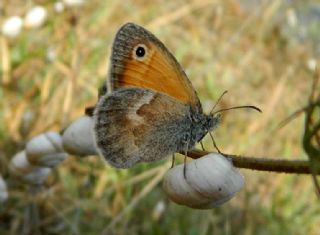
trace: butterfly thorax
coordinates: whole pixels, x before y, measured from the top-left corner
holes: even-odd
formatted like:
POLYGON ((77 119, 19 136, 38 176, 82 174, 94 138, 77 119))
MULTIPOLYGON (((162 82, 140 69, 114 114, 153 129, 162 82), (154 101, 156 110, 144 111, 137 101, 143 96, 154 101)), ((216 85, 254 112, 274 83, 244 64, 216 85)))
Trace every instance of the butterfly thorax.
POLYGON ((191 112, 191 118, 192 122, 191 127, 191 132, 190 141, 191 145, 194 145, 202 140, 205 135, 209 132, 213 131, 218 125, 220 121, 220 116, 218 115, 214 116, 210 114, 208 115, 207 115, 202 112, 191 112))

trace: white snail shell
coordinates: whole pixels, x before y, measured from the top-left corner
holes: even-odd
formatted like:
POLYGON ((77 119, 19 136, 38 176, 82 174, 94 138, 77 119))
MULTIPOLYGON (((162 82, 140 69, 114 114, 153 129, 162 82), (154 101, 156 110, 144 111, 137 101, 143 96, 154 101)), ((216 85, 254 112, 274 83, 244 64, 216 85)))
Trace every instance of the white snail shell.
POLYGON ((34 137, 26 144, 26 154, 28 159, 31 164, 39 166, 51 167, 55 167, 68 157, 68 154, 64 150, 62 146, 62 139, 59 133, 55 132, 47 132, 34 137))
POLYGON ((26 174, 21 178, 24 182, 29 184, 40 185, 44 183, 44 182, 50 174, 52 170, 50 169, 52 168, 44 167, 35 167, 32 171, 27 174, 26 174))
POLYGON ((82 6, 85 2, 85 0, 63 0, 63 2, 64 2, 66 6, 71 7, 78 7, 82 6))
POLYGON ((87 115, 81 117, 72 123, 64 132, 62 138, 64 148, 68 153, 73 154, 78 156, 97 155, 97 150, 95 144, 93 129, 93 119, 87 115))
POLYGON ((44 7, 40 6, 35 6, 29 10, 26 14, 24 21, 24 24, 26 28, 37 28, 43 25, 47 18, 47 11, 44 7))
POLYGON ((163 188, 168 197, 173 201, 179 204, 198 209, 208 209, 216 207, 231 199, 236 193, 240 191, 244 184, 244 178, 235 167, 233 167, 232 162, 221 155, 212 153, 186 164, 186 179, 184 176, 184 164, 178 165, 168 171, 164 177, 163 184, 163 188))
POLYGON ((54 8, 55 12, 59 13, 63 12, 65 8, 64 3, 60 1, 56 1, 54 4, 54 8))
POLYGON ((7 185, 6 184, 2 176, 0 174, 0 203, 2 203, 6 201, 8 197, 7 185))
POLYGON ((37 162, 32 162, 35 163, 37 164, 35 165, 41 166, 53 168, 60 164, 63 161, 68 157, 68 154, 64 152, 59 152, 61 153, 57 153, 47 154, 42 156, 38 158, 37 162))
POLYGON ((15 177, 20 177, 32 171, 32 170, 36 167, 32 165, 27 158, 26 153, 26 151, 21 151, 14 155, 9 164, 9 168, 10 174, 14 176, 15 177))
POLYGON ((51 169, 47 167, 43 167, 32 165, 29 161, 27 157, 26 151, 22 151, 18 153, 11 159, 9 166, 9 171, 10 173, 13 177, 26 183, 33 184, 42 184, 46 179, 51 172, 51 169))
POLYGON ((9 38, 13 38, 17 37, 20 33, 22 28, 23 22, 22 18, 18 16, 11 16, 3 22, 1 29, 2 34, 7 37, 9 38))

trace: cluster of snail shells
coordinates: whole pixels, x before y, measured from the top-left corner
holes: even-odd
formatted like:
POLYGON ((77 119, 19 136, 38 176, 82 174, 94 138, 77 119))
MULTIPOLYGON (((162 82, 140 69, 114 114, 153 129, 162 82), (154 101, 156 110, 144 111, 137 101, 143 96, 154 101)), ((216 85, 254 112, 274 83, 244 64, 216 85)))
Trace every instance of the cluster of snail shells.
POLYGON ((53 168, 57 166, 68 157, 69 154, 80 156, 97 155, 97 153, 94 142, 93 131, 93 122, 91 117, 87 116, 82 116, 71 124, 64 132, 62 136, 59 133, 50 131, 33 137, 26 145, 25 149, 14 155, 10 162, 9 167, 10 174, 15 178, 20 180, 25 183, 38 185, 43 183, 51 172, 53 168))
POLYGON ((62 146, 62 139, 59 133, 55 132, 47 132, 34 137, 26 144, 25 150, 21 151, 15 155, 11 160, 9 166, 9 170, 11 175, 16 178, 21 180, 26 183, 31 184, 42 184, 46 179, 51 172, 51 169, 55 167, 68 157, 68 154, 64 150, 62 146))
POLYGON ((163 188, 165 192, 170 199, 178 204, 198 209, 210 209, 218 206, 230 200, 236 193, 240 191, 244 184, 244 179, 237 169, 233 166, 232 162, 222 155, 212 153, 193 161, 189 162, 184 166, 184 164, 178 165, 169 170, 164 177, 163 184, 163 188))
MULTIPOLYGON (((244 178, 234 166, 230 160, 219 154, 209 154, 201 158, 191 161, 186 164, 186 177, 184 177, 184 165, 178 165, 169 170, 166 174, 163 181, 163 188, 168 197, 173 201, 179 204, 193 208, 204 209, 209 209, 220 205, 231 199, 236 193, 240 191, 244 184, 244 178)), ((65 131, 62 137, 64 149, 68 152, 80 156, 93 155, 97 155, 93 130, 93 119, 88 116, 82 116, 70 125, 65 131)))
MULTIPOLYGON (((219 154, 210 154, 199 159, 187 163, 186 168, 186 177, 184 177, 184 165, 178 165, 169 170, 166 174, 163 181, 163 188, 168 197, 173 201, 179 204, 193 208, 204 209, 209 209, 218 206, 231 199, 236 193, 240 191, 244 184, 244 179, 237 169, 233 166, 231 161, 219 154)), ((63 146, 66 152, 79 156, 96 155, 99 153, 96 148, 93 130, 93 121, 92 117, 86 116, 82 116, 72 123, 64 132, 62 138, 63 146)))
MULTIPOLYGON (((244 184, 244 178, 232 164, 232 162, 220 154, 209 154, 203 157, 184 164, 178 165, 168 170, 163 180, 163 188, 165 192, 170 199, 178 204, 199 209, 209 209, 220 205, 231 199, 236 193, 240 191, 244 184)), ((12 175, 30 184, 42 184, 50 173, 52 168, 58 165, 70 154, 78 156, 98 155, 93 132, 93 121, 92 117, 86 116, 82 116, 72 123, 64 132, 61 137, 59 133, 53 132, 47 132, 31 139, 27 144, 25 150, 18 153, 11 160, 9 169, 12 175)))
MULTIPOLYGON (((48 18, 48 14, 52 12, 47 10, 47 7, 39 5, 35 5, 27 11, 24 17, 19 16, 15 15, 11 16, 4 20, 0 26, 0 33, 8 38, 15 38, 19 36, 24 26, 27 29, 35 29, 39 28, 45 24, 48 18)), ((65 0, 61 1, 55 1, 53 6, 55 13, 59 13, 63 12, 66 7, 71 8, 76 8, 82 6, 85 2, 85 0, 65 0)))

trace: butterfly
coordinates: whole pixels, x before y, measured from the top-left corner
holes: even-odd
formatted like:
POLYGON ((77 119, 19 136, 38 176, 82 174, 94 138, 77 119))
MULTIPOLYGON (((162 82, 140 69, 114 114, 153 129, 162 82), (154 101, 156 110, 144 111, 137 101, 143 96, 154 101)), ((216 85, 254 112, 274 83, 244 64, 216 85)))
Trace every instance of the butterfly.
POLYGON ((126 23, 118 31, 113 42, 108 79, 104 85, 104 89, 93 112, 94 122, 94 134, 97 149, 100 155, 116 168, 128 168, 142 162, 151 162, 159 160, 178 152, 185 152, 192 149, 207 133, 213 131, 219 123, 220 115, 208 114, 204 113, 196 92, 181 66, 161 41, 150 32, 142 27, 133 23, 126 23))

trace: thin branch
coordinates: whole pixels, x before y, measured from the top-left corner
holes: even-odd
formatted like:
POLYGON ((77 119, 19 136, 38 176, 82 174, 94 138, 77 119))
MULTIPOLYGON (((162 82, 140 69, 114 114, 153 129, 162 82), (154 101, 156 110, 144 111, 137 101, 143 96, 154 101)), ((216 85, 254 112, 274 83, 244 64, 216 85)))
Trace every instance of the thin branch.
POLYGON ((304 127, 305 127, 303 138, 303 147, 309 158, 310 164, 310 170, 312 174, 312 178, 315 186, 318 197, 320 198, 320 185, 317 178, 318 171, 319 165, 320 150, 320 146, 313 145, 312 139, 315 138, 317 141, 317 137, 320 130, 320 120, 317 120, 315 124, 312 116, 317 116, 315 111, 320 105, 320 94, 318 89, 317 89, 320 78, 318 67, 315 71, 313 81, 309 98, 309 104, 305 112, 306 117, 305 118, 305 123, 304 127), (318 105, 314 106, 310 105, 313 103, 317 103, 318 101, 318 105))
MULTIPOLYGON (((310 168, 308 160, 286 160, 274 159, 251 157, 245 156, 241 156, 229 154, 222 154, 226 157, 230 159, 235 167, 248 169, 262 171, 266 171, 278 173, 304 174, 311 174, 310 168)), ((193 150, 186 153, 190 158, 197 159, 206 155, 210 153, 210 152, 198 150, 193 150)), ((317 173, 320 174, 320 171, 317 173)))
POLYGON ((320 106, 320 100, 315 102, 314 102, 307 105, 306 106, 299 109, 294 112, 288 117, 279 123, 278 126, 274 129, 277 130, 283 128, 285 126, 300 115, 300 114, 304 114, 309 108, 316 108, 314 107, 320 106))

